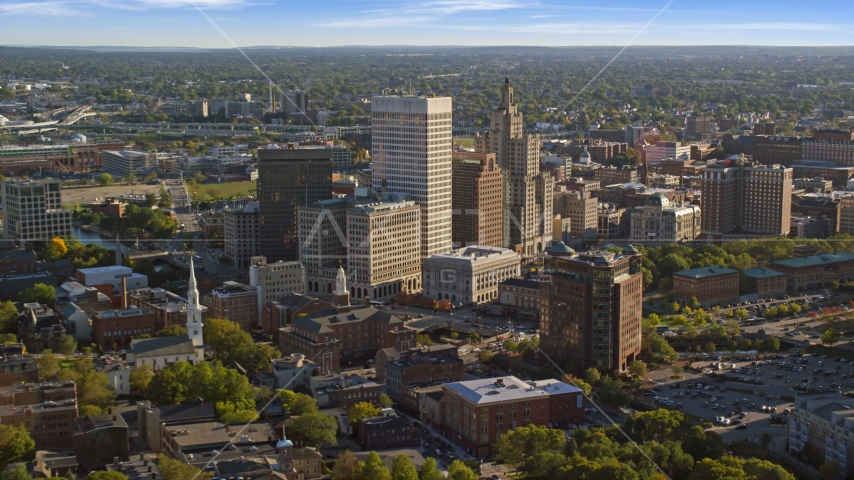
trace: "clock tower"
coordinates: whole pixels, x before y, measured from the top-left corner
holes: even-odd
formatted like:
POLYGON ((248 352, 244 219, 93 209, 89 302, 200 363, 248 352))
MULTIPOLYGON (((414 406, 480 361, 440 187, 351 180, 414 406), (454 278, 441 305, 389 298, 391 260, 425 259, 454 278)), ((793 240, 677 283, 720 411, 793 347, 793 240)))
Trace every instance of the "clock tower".
POLYGON ((203 338, 202 309, 199 302, 199 293, 197 289, 197 284, 194 273, 193 257, 190 257, 190 276, 188 282, 187 311, 187 335, 195 347, 204 347, 203 338))

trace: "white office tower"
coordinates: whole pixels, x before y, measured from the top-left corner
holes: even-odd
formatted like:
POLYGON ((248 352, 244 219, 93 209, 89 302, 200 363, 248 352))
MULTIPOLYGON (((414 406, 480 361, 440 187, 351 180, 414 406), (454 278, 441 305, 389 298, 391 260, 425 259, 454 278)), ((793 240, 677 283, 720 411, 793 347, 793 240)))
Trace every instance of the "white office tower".
POLYGON ((372 99, 373 191, 408 193, 421 209, 421 255, 422 259, 438 253, 448 253, 452 248, 452 99, 447 97, 385 96, 376 96, 372 99))

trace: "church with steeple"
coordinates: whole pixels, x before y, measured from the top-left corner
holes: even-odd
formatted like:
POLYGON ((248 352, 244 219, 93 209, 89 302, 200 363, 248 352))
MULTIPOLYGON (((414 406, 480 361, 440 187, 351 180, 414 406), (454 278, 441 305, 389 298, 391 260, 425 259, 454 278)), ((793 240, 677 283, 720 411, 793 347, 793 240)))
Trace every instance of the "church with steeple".
POLYGON ((182 360, 193 364, 204 361, 203 320, 202 314, 203 308, 200 304, 200 298, 196 281, 193 262, 191 257, 186 309, 186 322, 187 334, 173 337, 161 337, 132 340, 127 352, 127 362, 137 367, 147 364, 158 370, 182 360))

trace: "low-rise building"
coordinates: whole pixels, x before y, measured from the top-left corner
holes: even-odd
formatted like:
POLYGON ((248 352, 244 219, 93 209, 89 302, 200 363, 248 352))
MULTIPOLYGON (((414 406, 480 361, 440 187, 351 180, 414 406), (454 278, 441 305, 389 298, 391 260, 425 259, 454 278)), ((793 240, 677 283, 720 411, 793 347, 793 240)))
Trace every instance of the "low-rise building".
POLYGON ((844 282, 854 277, 854 255, 842 252, 804 256, 774 262, 769 266, 776 271, 784 273, 787 277, 787 292, 798 292, 815 288, 823 288, 833 281, 844 282))
POLYGON ((77 281, 89 287, 108 286, 107 290, 111 291, 115 298, 121 294, 123 279, 128 290, 134 290, 148 287, 148 276, 133 272, 130 267, 120 266, 115 265, 109 266, 78 269, 76 276, 77 281))
POLYGON ((627 238, 628 236, 630 224, 630 215, 628 209, 620 207, 616 204, 612 203, 600 203, 598 205, 598 220, 597 235, 599 240, 611 241, 613 240, 627 238))
POLYGON ((386 385, 386 392, 391 399, 401 403, 403 399, 405 386, 409 384, 434 384, 460 381, 464 380, 464 364, 461 358, 451 355, 427 352, 413 352, 401 356, 385 364, 384 378, 386 385))
POLYGON ((152 336, 156 333, 157 329, 155 314, 149 308, 125 308, 121 309, 93 312, 90 317, 92 328, 92 341, 104 351, 122 350, 129 347, 133 339, 145 334, 152 336))
POLYGON ((825 179, 821 177, 815 177, 811 178, 793 178, 793 187, 796 189, 803 189, 809 192, 830 193, 833 189, 833 181, 829 179, 825 179))
POLYGON ((163 453, 184 463, 198 467, 203 467, 209 462, 212 450, 217 450, 218 461, 258 458, 265 455, 275 456, 276 435, 269 422, 252 422, 239 429, 217 421, 197 421, 165 424, 161 426, 160 434, 163 453), (230 443, 235 447, 223 448, 230 443), (241 435, 236 437, 239 430, 241 435))
POLYGON ((201 304, 208 307, 208 315, 212 318, 224 318, 236 323, 243 329, 249 331, 259 329, 258 314, 258 295, 256 287, 246 285, 231 281, 225 281, 223 286, 206 293, 202 298, 201 304))
POLYGON ((674 299, 686 305, 691 297, 695 297, 704 308, 714 305, 737 302, 739 295, 739 271, 719 266, 708 266, 673 273, 673 289, 674 299))
POLYGON ((631 214, 631 241, 642 243, 660 243, 667 244, 679 242, 690 242, 697 238, 701 231, 701 215, 700 208, 695 205, 673 205, 664 195, 654 194, 645 200, 644 207, 635 207, 631 214))
POLYGON ((610 166, 597 169, 594 173, 594 180, 599 181, 601 185, 608 185, 624 183, 637 183, 639 179, 637 170, 629 167, 620 167, 610 166))
POLYGON ((311 314, 329 310, 334 308, 334 305, 330 302, 306 295, 297 293, 290 293, 276 301, 272 301, 262 307, 262 318, 264 318, 264 324, 272 327, 272 331, 285 327, 293 323, 294 319, 311 314))
POLYGON ((502 281, 520 275, 520 256, 512 250, 497 247, 469 246, 449 253, 433 255, 427 258, 422 266, 424 296, 438 300, 448 300, 453 304, 482 304, 492 302, 498 298, 498 286, 502 281))
POLYGON ((32 252, 24 250, 6 250, 0 252, 0 275, 17 275, 23 273, 36 273, 37 263, 36 255, 32 252))
POLYGON ((754 268, 743 271, 746 280, 747 290, 750 293, 756 293, 759 298, 780 298, 784 296, 786 292, 786 276, 784 273, 762 268, 754 268))
POLYGON ((499 291, 499 304, 517 311, 527 311, 539 313, 540 297, 540 284, 539 280, 528 278, 511 278, 501 282, 498 287, 499 291))
POLYGON ((825 238, 829 235, 829 231, 832 223, 831 219, 824 217, 813 217, 797 216, 793 215, 790 219, 790 231, 789 236, 797 238, 814 239, 825 238))
POLYGON ((75 429, 73 438, 74 452, 81 466, 90 470, 99 470, 112 463, 117 459, 127 461, 129 452, 128 426, 121 414, 117 413, 101 414, 75 418, 75 429))
POLYGON ((38 382, 39 378, 38 364, 34 356, 17 353, 9 355, 0 354, 0 387, 4 387, 26 383, 38 382))
POLYGON ((304 354, 295 353, 285 357, 272 360, 272 373, 275 377, 275 388, 293 389, 301 385, 307 387, 310 379, 317 368, 317 364, 306 358, 304 354))
POLYGON ((339 374, 329 374, 325 375, 310 377, 310 388, 312 395, 317 401, 318 407, 325 408, 339 407, 348 412, 355 403, 366 402, 379 406, 379 397, 381 393, 381 386, 373 381, 357 375, 339 374))
POLYGON ((512 376, 507 377, 472 380, 445 384, 443 397, 440 403, 441 429, 448 437, 458 439, 463 449, 476 457, 487 457, 494 453, 493 446, 503 434, 517 427, 531 425, 544 426, 550 423, 577 420, 584 418, 583 395, 580 389, 556 380, 524 381, 512 376))
POLYGON ((195 401, 181 404, 155 406, 147 400, 137 402, 138 429, 140 438, 146 441, 148 448, 155 452, 162 452, 162 428, 175 424, 199 421, 213 421, 215 417, 214 406, 212 402, 206 402, 197 397, 195 401))
MULTIPOLYGON (((187 309, 188 303, 187 298, 178 295, 161 288, 143 288, 127 292, 128 307, 147 308, 154 312, 156 329, 155 332, 172 325, 176 325, 183 326, 187 317, 187 309)), ((208 310, 206 306, 201 305, 202 317, 204 319, 209 317, 208 310)))
POLYGON ((102 171, 110 174, 115 177, 123 177, 130 175, 137 177, 148 175, 152 171, 156 171, 157 167, 157 159, 154 153, 140 151, 126 150, 120 150, 116 151, 105 151, 101 152, 102 171))
POLYGON ((23 305, 23 311, 19 313, 17 337, 19 341, 25 345, 27 352, 37 354, 48 348, 55 349, 57 343, 67 332, 66 324, 49 306, 36 303, 28 303, 23 305))
POLYGON ((371 451, 395 448, 402 448, 417 445, 417 438, 412 423, 405 418, 394 414, 388 414, 361 419, 359 423, 359 439, 363 449, 371 451))
POLYGON ((16 427, 25 426, 38 449, 72 449, 77 411, 77 391, 74 382, 63 383, 20 384, 0 388, 0 424, 16 427))

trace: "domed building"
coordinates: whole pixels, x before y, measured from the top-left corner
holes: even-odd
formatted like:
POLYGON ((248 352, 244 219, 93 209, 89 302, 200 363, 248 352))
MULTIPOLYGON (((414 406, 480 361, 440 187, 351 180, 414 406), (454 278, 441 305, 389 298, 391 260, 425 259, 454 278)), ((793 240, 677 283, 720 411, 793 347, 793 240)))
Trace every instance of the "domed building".
POLYGON ((654 193, 646 199, 643 206, 634 208, 631 215, 631 230, 630 237, 631 241, 646 244, 684 242, 692 241, 699 236, 701 229, 701 212, 699 207, 695 205, 673 204, 667 197, 660 193, 654 193))
POLYGON ((73 134, 71 138, 71 143, 74 144, 83 144, 87 143, 88 140, 86 136, 81 134, 73 134))

